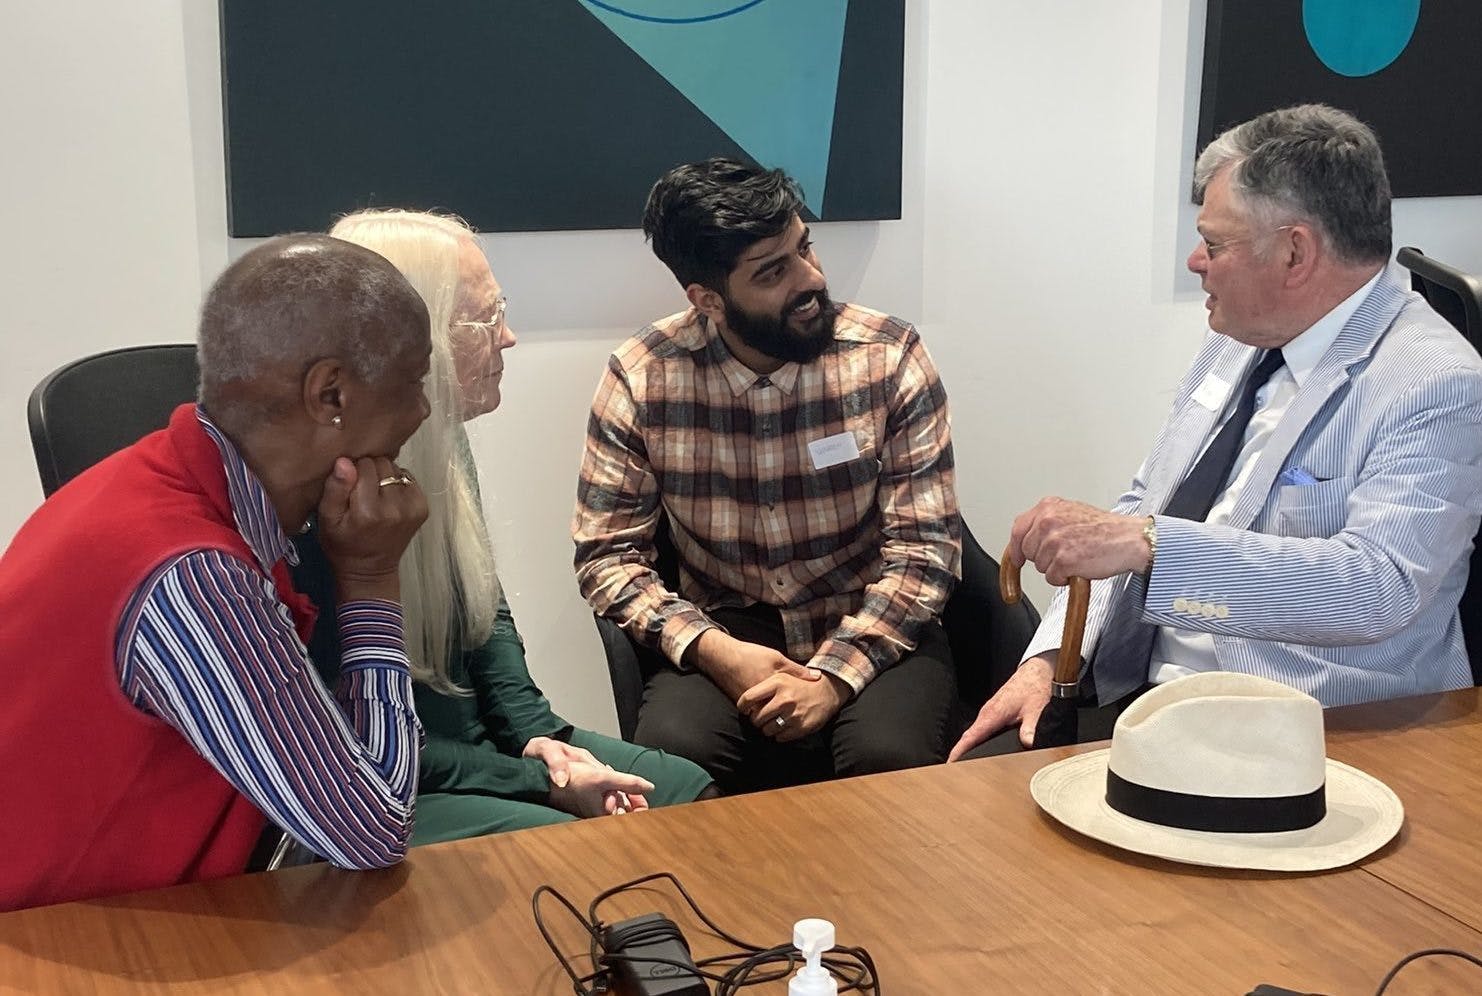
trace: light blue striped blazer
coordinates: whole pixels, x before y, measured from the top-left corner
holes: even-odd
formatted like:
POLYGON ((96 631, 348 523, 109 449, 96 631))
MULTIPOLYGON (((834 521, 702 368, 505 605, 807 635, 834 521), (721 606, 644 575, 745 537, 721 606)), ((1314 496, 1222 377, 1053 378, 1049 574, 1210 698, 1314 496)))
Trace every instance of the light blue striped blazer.
MULTIPOLYGON (((1125 576, 1094 583, 1083 655, 1090 660, 1114 597, 1126 586, 1128 598, 1142 599, 1141 621, 1212 633, 1220 667, 1283 681, 1332 706, 1462 687, 1472 683, 1457 610, 1482 509, 1482 360, 1457 331, 1404 285, 1401 270, 1391 267, 1352 316, 1285 411, 1225 525, 1209 525, 1159 515, 1157 564, 1149 577, 1125 576), (1283 486, 1277 479, 1289 467, 1305 470, 1320 483, 1283 486)), ((1158 513, 1191 467, 1222 413, 1200 405, 1192 396, 1209 374, 1238 385, 1260 351, 1212 332, 1188 371, 1146 463, 1113 510, 1138 517, 1158 513)), ((1064 591, 1057 593, 1025 658, 1059 647, 1064 617, 1064 591)))

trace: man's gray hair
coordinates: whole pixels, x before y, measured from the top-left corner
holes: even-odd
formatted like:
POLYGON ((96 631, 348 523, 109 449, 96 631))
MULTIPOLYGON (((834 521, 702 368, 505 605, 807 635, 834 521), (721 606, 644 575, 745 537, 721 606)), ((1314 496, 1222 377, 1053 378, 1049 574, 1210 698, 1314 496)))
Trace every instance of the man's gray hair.
POLYGON ((1216 175, 1229 168, 1231 193, 1267 228, 1301 221, 1317 227, 1341 261, 1356 264, 1388 259, 1392 248, 1390 187, 1377 137, 1365 124, 1346 112, 1321 104, 1307 104, 1264 113, 1219 135, 1200 154, 1194 172, 1194 200, 1202 205, 1207 187, 1216 175))
MULTIPOLYGON (((286 383, 254 383, 269 378, 281 381, 286 370, 300 375, 315 361, 333 356, 342 360, 356 377, 371 383, 382 375, 391 361, 428 336, 428 313, 419 295, 389 261, 367 249, 320 233, 279 237, 251 250, 226 269, 210 289, 202 309, 199 329, 200 401, 215 418, 233 419, 221 388, 235 382, 250 388, 246 393, 257 396, 260 408, 272 408, 274 397, 287 402, 286 383)), ((260 409, 255 416, 272 414, 260 409)))

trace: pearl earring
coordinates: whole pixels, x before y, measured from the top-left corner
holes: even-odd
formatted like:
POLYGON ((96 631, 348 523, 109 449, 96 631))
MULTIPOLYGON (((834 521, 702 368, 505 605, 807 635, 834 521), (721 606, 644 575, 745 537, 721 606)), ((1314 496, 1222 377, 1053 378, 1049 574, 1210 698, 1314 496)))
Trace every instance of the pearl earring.
POLYGON ((337 414, 330 420, 336 429, 343 429, 343 419, 341 415, 337 414))

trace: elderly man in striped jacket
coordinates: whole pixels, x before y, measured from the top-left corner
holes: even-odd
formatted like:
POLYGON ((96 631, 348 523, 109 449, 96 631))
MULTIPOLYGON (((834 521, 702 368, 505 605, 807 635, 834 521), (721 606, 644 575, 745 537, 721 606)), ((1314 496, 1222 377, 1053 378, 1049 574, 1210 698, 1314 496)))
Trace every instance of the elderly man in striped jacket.
MULTIPOLYGON (((1482 360, 1464 339, 1386 266, 1391 252, 1390 189, 1377 139, 1367 127, 1343 111, 1310 104, 1263 114, 1220 135, 1201 153, 1195 175, 1200 237, 1187 262, 1206 290, 1210 331, 1140 472, 1111 511, 1049 497, 1015 520, 1011 541, 1012 559, 1032 562, 1056 585, 1075 575, 1095 579, 1083 653, 1091 661, 1081 684, 1100 706, 1100 720, 1083 724, 1083 738, 1106 736, 1110 720, 1145 687, 1195 672, 1228 669, 1283 681, 1332 706, 1463 687, 1471 680, 1457 609, 1482 508, 1482 360)), ((1064 619, 1064 596, 1056 598, 1017 673, 987 704, 953 751, 954 758, 1028 746, 1049 693, 1051 663, 1064 619)))

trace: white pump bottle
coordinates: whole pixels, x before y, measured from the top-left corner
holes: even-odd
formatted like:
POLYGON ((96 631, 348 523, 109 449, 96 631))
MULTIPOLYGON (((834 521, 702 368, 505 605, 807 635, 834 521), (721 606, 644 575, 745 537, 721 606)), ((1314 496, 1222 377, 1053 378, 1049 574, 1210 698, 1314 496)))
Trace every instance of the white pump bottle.
POLYGON ((835 929, 832 923, 824 919, 810 918, 797 921, 794 928, 794 944, 806 959, 806 963, 789 981, 788 996, 837 996, 838 986, 836 979, 821 963, 821 955, 835 945, 835 929))

